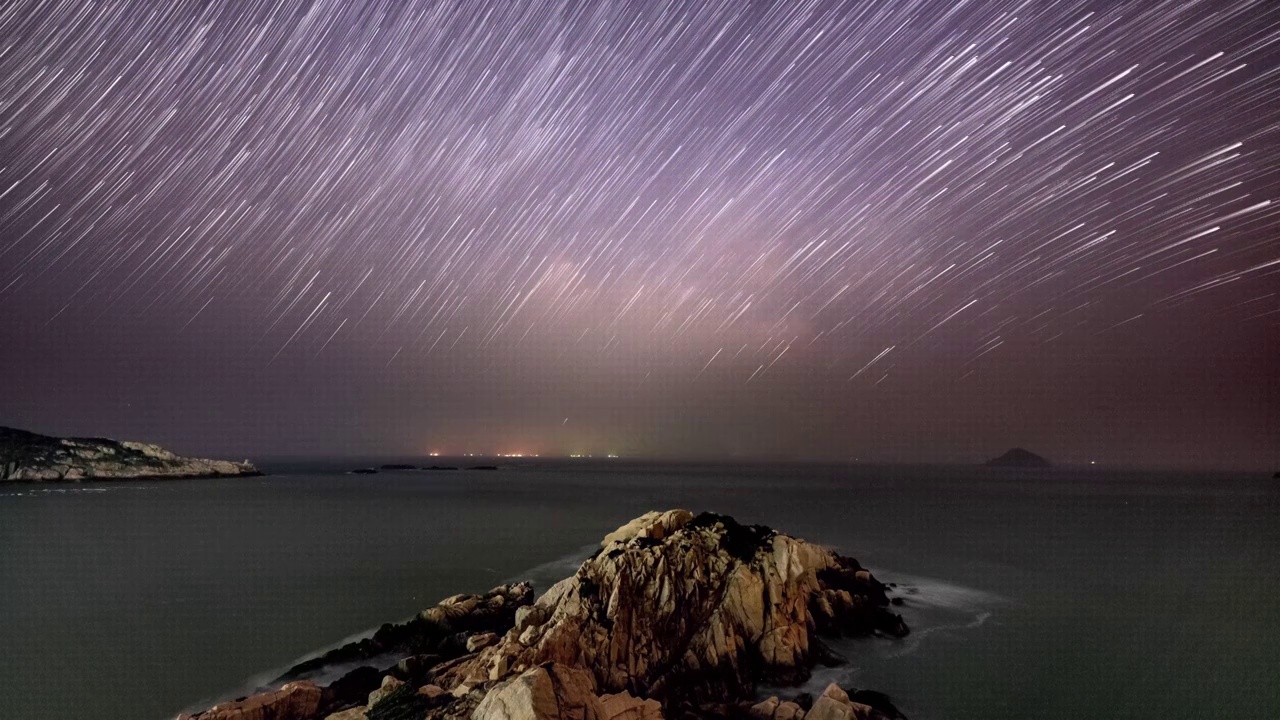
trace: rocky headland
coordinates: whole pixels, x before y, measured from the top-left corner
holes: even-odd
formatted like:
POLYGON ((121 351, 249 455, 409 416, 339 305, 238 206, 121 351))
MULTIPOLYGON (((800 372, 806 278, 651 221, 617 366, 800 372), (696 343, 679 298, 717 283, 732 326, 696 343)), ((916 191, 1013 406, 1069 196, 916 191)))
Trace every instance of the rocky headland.
POLYGON ((405 623, 384 625, 373 635, 292 668, 263 691, 178 720, 413 720, 436 719, 504 720, 652 720, 705 717, 769 720, 881 720, 902 717, 886 696, 875 692, 847 690, 831 684, 817 699, 807 694, 761 700, 755 695, 758 684, 793 686, 807 679, 814 665, 842 662, 821 639, 842 636, 904 637, 909 631, 901 617, 889 611, 889 589, 853 559, 762 526, 743 526, 728 516, 675 510, 645 514, 606 536, 594 555, 537 599, 529 583, 500 586, 484 594, 451 596, 405 623), (325 686, 315 682, 334 667, 354 668, 325 686))
POLYGON ((0 427, 0 481, 71 481, 249 476, 262 474, 249 461, 239 462, 182 457, 152 444, 96 438, 57 438, 12 428, 0 427))

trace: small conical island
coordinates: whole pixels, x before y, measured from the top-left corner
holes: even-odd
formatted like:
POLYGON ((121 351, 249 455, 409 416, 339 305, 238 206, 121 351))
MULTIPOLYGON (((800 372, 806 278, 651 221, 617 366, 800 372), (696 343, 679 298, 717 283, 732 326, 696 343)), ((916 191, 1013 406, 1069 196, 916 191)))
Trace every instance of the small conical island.
POLYGON ((985 462, 988 467, 1008 467, 1037 468, 1050 467, 1051 463, 1043 457, 1022 448, 1013 448, 1002 455, 985 462))
POLYGON ((247 460, 240 462, 182 457, 152 444, 97 438, 58 438, 12 428, 0 427, 0 481, 72 481, 152 478, 159 479, 261 475, 258 469, 247 460))

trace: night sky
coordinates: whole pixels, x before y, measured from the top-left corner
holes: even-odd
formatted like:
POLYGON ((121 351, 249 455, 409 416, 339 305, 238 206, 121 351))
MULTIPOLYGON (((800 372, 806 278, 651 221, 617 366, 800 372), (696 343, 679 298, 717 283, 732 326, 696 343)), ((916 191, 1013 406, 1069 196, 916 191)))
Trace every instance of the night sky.
POLYGON ((1266 469, 1280 463, 1280 3, 1270 0, 769 2, 317 1, 194 2, 18 0, 0 7, 0 423, 44 432, 152 440, 188 453, 245 456, 508 452, 669 457, 971 462, 1023 445, 1062 463, 1266 469))

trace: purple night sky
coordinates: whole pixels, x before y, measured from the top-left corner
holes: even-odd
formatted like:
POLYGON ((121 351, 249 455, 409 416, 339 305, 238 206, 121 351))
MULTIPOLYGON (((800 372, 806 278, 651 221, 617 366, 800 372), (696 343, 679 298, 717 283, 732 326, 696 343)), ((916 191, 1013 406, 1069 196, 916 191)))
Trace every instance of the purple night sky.
POLYGON ((185 2, 17 0, 0 7, 0 426, 161 442, 181 452, 238 456, 530 452, 970 463, 1020 444, 1059 462, 1264 470, 1280 462, 1280 3, 1270 0, 780 2, 332 1, 185 2))

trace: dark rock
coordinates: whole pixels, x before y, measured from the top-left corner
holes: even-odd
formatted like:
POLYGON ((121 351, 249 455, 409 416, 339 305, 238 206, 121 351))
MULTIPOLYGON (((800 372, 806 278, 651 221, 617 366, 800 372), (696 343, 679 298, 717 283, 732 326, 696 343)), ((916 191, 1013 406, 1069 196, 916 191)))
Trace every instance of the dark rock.
POLYGON ((439 664, 444 659, 440 654, 426 654, 406 657, 400 660, 395 667, 388 671, 399 679, 411 684, 418 685, 425 679, 429 670, 439 664))
POLYGON ((371 637, 352 642, 292 667, 272 684, 312 677, 328 666, 367 662, 379 657, 390 655, 405 657, 417 655, 438 655, 441 662, 466 654, 466 634, 484 632, 506 633, 514 625, 515 611, 533 601, 533 589, 527 582, 497 587, 483 595, 458 595, 445 600, 408 621, 400 624, 387 623, 380 627, 371 637))
POLYGON ((416 470, 419 468, 415 465, 409 464, 385 464, 380 466, 381 470, 393 471, 410 470, 416 470))
POLYGON ((374 468, 359 468, 350 471, 350 474, 377 474, 378 470, 374 468))
POLYGON ((478 470, 492 471, 500 469, 496 466, 490 465, 480 465, 478 466, 473 466, 466 469, 471 470, 478 470))
POLYGON ((368 720, 419 720, 428 709, 428 700, 423 696, 419 695, 414 687, 408 684, 403 684, 390 691, 384 696, 372 705, 367 714, 368 720))
POLYGON ((373 666, 362 666, 351 671, 331 683, 326 689, 326 708, 332 711, 355 705, 364 705, 369 694, 380 686, 382 679, 383 673, 373 666))
POLYGON ((986 466, 998 467, 1042 468, 1051 466, 1051 462, 1040 456, 1021 448, 1013 448, 999 457, 987 461, 986 466))
POLYGON ((878 712, 892 720, 906 720, 905 716, 895 706, 887 695, 876 691, 868 690, 856 690, 848 693, 851 700, 871 707, 878 712))
POLYGON ((725 531, 722 541, 723 545, 729 553, 740 560, 749 561, 759 549, 763 549, 776 533, 772 529, 762 525, 742 525, 732 517, 704 511, 690 521, 689 528, 713 528, 717 525, 722 525, 725 531))

